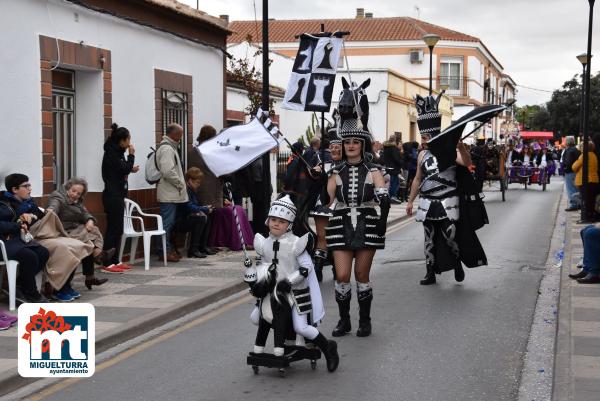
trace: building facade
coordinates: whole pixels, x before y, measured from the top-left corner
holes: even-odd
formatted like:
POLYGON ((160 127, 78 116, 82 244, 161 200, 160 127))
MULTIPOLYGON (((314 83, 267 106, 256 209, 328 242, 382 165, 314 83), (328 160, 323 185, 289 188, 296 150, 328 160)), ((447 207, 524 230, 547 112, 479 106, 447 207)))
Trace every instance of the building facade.
MULTIPOLYGON (((298 46, 295 36, 301 33, 319 32, 323 23, 326 31, 347 31, 351 33, 345 37, 344 59, 341 64, 350 70, 385 69, 429 87, 429 50, 421 38, 426 34, 438 34, 441 39, 434 48, 432 59, 433 80, 432 85, 435 90, 444 90, 453 100, 453 121, 477 107, 486 104, 498 104, 503 102, 503 96, 508 96, 505 88, 507 82, 503 66, 479 38, 465 34, 409 17, 375 18, 369 13, 364 13, 364 9, 358 9, 355 19, 292 20, 269 20, 270 49, 285 56, 294 57, 298 46)), ((235 32, 227 40, 231 44, 244 42, 248 35, 254 35, 257 31, 254 21, 235 21, 230 24, 230 29, 235 32)), ((500 133, 500 123, 495 119, 490 125, 487 137, 497 137, 500 133)), ((388 132, 398 130, 399 126, 388 127, 388 132)), ((511 80, 513 99, 516 84, 511 80)), ((261 29, 254 41, 261 41, 261 29)))
POLYGON ((148 209, 156 206, 154 189, 144 180, 143 169, 149 149, 160 140, 167 125, 172 122, 181 123, 186 133, 181 152, 184 162, 186 151, 202 124, 212 124, 219 130, 225 122, 225 60, 226 38, 229 33, 226 22, 171 0, 122 0, 117 2, 108 0, 48 0, 5 0, 0 18, 4 33, 0 38, 4 61, 0 68, 3 74, 2 93, 11 94, 0 98, 0 108, 5 126, 5 139, 1 147, 0 176, 19 171, 28 175, 32 181, 34 197, 45 197, 71 176, 82 176, 88 180, 90 192, 86 201, 87 208, 102 217, 101 193, 103 186, 100 167, 103 154, 103 144, 113 122, 129 128, 136 151, 136 164, 140 165, 142 171, 129 177, 130 197, 148 209))

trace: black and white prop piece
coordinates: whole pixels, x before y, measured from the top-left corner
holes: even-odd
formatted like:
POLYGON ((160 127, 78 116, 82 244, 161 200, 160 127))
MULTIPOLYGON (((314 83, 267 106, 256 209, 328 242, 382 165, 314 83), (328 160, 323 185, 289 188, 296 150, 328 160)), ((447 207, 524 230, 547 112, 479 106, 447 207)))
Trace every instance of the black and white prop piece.
MULTIPOLYGON (((456 158, 456 147, 459 141, 464 139, 472 133, 473 131, 463 137, 463 132, 468 123, 473 122, 477 122, 484 124, 491 120, 507 108, 505 105, 487 105, 476 108, 456 121, 440 133, 438 128, 437 134, 432 135, 432 137, 428 142, 428 148, 436 157, 441 169, 453 164, 456 158)), ((419 128, 421 129, 421 121, 419 120, 419 128)), ((420 134, 428 133, 422 130, 420 134)), ((419 107, 417 100, 417 108, 419 107)), ((478 126, 475 130, 479 129, 478 126)))
POLYGON ((280 133, 278 127, 273 125, 272 121, 268 118, 262 123, 260 119, 268 114, 260 109, 257 115, 251 122, 226 129, 213 138, 201 144, 197 148, 207 166, 217 177, 235 172, 248 165, 273 148, 278 147, 284 139, 280 133))
POLYGON ((327 37, 318 37, 303 33, 300 37, 300 44, 286 92, 283 103, 283 108, 300 111, 314 111, 329 112, 336 73, 344 39, 333 36, 327 37))

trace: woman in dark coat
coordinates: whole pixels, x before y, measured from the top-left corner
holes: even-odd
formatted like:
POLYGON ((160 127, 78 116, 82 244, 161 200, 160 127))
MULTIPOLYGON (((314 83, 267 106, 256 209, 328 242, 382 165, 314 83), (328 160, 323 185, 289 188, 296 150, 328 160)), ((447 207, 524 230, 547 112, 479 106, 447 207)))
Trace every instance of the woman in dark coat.
MULTIPOLYGON (((21 207, 15 209, 13 205, 17 204, 18 199, 30 199, 31 186, 28 177, 22 174, 10 174, 5 179, 6 191, 0 194, 0 239, 4 242, 8 259, 19 261, 17 281, 17 291, 16 298, 23 301, 37 303, 49 302, 39 291, 37 287, 35 277, 44 267, 49 257, 48 250, 27 236, 29 224, 43 217, 38 207, 32 207, 33 203, 23 201, 21 207)), ((0 261, 4 256, 0 255, 0 261)))
MULTIPOLYGON (((119 244, 123 231, 124 201, 128 193, 128 174, 139 172, 139 166, 135 165, 135 149, 131 141, 131 137, 128 129, 113 123, 111 135, 104 144, 104 154, 102 162, 102 176, 105 186, 102 196, 103 203, 107 221, 107 226, 104 238, 104 250, 107 251, 116 248, 119 244), (126 159, 125 151, 129 151, 126 159)), ((111 259, 107 259, 103 271, 119 273, 123 272, 125 265, 119 265, 119 258, 115 254, 111 259)))

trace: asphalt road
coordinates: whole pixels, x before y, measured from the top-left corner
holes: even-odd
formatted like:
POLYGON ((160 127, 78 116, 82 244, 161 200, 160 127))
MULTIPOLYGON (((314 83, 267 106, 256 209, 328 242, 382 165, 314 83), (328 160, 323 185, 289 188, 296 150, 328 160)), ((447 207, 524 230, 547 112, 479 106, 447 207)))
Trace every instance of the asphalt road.
MULTIPOLYGON (((404 400, 417 401, 516 400, 521 367, 554 222, 553 210, 559 194, 561 182, 555 180, 544 193, 536 185, 526 191, 514 184, 507 194, 507 202, 501 202, 499 192, 488 192, 486 202, 491 224, 478 232, 488 255, 489 267, 466 270, 466 281, 456 284, 451 271, 438 278, 438 285, 426 287, 417 284, 424 274, 422 225, 414 222, 388 236, 385 250, 377 253, 372 276, 374 295, 372 313, 374 334, 367 338, 358 338, 353 334, 339 339, 340 367, 335 373, 328 373, 322 361, 314 372, 307 362, 296 363, 285 378, 280 378, 275 370, 264 369, 256 376, 244 360, 253 343, 256 328, 247 320, 253 304, 249 298, 235 307, 225 308, 210 318, 97 372, 93 378, 80 380, 42 399, 53 400, 290 400, 404 400)), ((328 337, 337 320, 331 275, 327 274, 322 289, 328 313, 321 328, 328 337)), ((351 312, 355 331, 358 318, 355 295, 351 312)))

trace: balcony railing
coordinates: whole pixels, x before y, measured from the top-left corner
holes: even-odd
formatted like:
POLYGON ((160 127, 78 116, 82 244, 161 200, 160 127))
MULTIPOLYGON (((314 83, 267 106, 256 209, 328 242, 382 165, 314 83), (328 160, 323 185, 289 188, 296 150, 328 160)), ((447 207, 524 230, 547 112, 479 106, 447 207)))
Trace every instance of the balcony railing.
POLYGON ((450 96, 468 96, 468 81, 467 77, 455 76, 437 76, 437 86, 438 90, 446 89, 446 94, 450 96))

